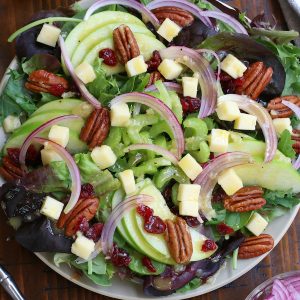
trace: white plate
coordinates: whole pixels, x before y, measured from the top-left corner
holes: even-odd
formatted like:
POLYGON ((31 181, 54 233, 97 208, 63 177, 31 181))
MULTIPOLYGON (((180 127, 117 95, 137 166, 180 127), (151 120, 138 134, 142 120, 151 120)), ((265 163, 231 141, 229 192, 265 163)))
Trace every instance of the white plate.
MULTIPOLYGON (((37 256, 47 265, 62 276, 76 284, 84 288, 99 294, 119 299, 133 300, 152 299, 160 299, 156 297, 146 297, 143 293, 142 286, 128 281, 114 278, 112 287, 102 287, 95 284, 85 277, 84 276, 79 279, 76 279, 74 269, 70 268, 65 264, 58 268, 53 262, 53 254, 45 253, 36 253, 37 256)), ((162 299, 176 300, 199 296, 217 289, 237 279, 257 265, 267 254, 257 258, 245 260, 239 260, 237 269, 233 270, 230 263, 218 273, 217 278, 214 283, 208 283, 195 290, 182 294, 176 294, 165 297, 162 299)), ((300 206, 297 206, 287 214, 275 220, 267 228, 266 233, 270 234, 274 239, 275 245, 277 245, 289 228, 295 217, 300 206)), ((8 79, 8 75, 5 75, 0 84, 0 95, 8 79)), ((2 147, 5 141, 5 136, 1 127, 0 136, 0 146, 2 147)), ((14 60, 8 68, 12 69, 16 68, 16 60, 14 60)))

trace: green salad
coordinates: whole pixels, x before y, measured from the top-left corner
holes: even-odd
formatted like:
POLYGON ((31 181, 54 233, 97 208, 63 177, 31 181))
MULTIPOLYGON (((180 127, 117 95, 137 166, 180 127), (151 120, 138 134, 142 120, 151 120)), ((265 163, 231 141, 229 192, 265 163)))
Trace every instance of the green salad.
POLYGON ((68 10, 43 11, 33 16, 29 23, 9 37, 9 43, 16 39, 17 66, 8 71, 8 81, 0 96, 0 118, 7 137, 1 153, 0 174, 5 182, 0 189, 0 202, 9 222, 16 229, 15 238, 24 248, 34 252, 51 252, 56 266, 66 265, 79 271, 97 285, 110 286, 113 276, 142 284, 145 295, 160 296, 186 292, 198 288, 217 272, 227 259, 232 259, 232 269, 237 269, 239 260, 254 259, 272 250, 275 237, 268 234, 272 221, 299 205, 300 179, 300 130, 299 126, 300 106, 300 49, 293 44, 298 32, 278 30, 262 15, 251 21, 245 14, 231 10, 213 1, 161 0, 147 1, 95 0, 90 6, 75 4, 68 10))

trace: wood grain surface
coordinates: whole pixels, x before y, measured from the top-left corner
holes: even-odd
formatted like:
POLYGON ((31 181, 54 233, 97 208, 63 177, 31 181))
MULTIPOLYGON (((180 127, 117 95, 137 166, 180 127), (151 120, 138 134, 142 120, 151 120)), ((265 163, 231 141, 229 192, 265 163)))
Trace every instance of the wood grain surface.
MULTIPOLYGON (((50 269, 45 265, 33 254, 20 247, 11 237, 13 232, 6 223, 1 209, 0 218, 0 263, 6 266, 13 276, 19 285, 27 300, 53 300, 57 299, 62 300, 90 300, 95 299, 102 300, 111 298, 98 295, 78 287, 57 274, 50 269)), ((299 261, 300 231, 300 222, 298 217, 282 240, 266 259, 245 275, 232 283, 214 292, 192 299, 203 300, 242 300, 258 285, 266 279, 283 272, 300 269, 299 261)), ((61 6, 66 6, 74 2, 69 0, 0 0, 0 76, 2 76, 10 62, 14 56, 14 45, 6 42, 9 35, 24 24, 33 13, 42 9, 49 9, 61 6)), ((276 0, 238 0, 225 2, 236 5, 242 10, 246 10, 250 18, 265 10, 274 13, 280 26, 284 28, 285 24, 279 5, 276 0)), ((0 300, 9 300, 4 291, 0 287, 0 300)))

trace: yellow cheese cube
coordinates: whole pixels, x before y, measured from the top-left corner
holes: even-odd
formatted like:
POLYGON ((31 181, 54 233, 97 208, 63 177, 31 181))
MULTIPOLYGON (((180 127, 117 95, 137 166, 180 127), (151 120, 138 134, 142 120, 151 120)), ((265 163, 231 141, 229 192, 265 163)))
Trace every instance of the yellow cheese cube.
POLYGON ((222 172, 218 179, 218 183, 223 189, 226 193, 228 196, 232 195, 236 192, 243 187, 243 183, 239 176, 235 173, 234 169, 230 168, 222 172))
POLYGON ((130 77, 134 76, 147 72, 148 65, 145 63, 144 58, 142 55, 140 55, 130 60, 126 63, 125 68, 126 71, 128 76, 130 77))
POLYGON ((259 213, 255 212, 250 219, 248 223, 245 227, 255 235, 258 236, 265 230, 268 224, 268 223, 259 213))
POLYGON ((178 194, 177 198, 179 202, 185 201, 196 202, 197 202, 198 204, 201 187, 201 186, 197 184, 180 184, 178 190, 178 194))
POLYGON ((42 149, 41 152, 41 158, 43 165, 48 165, 52 162, 57 161, 61 161, 63 160, 59 154, 54 150, 48 149, 42 149))
POLYGON ((92 150, 91 155, 92 160, 98 165, 100 169, 105 169, 109 167, 114 165, 117 159, 116 155, 115 154, 110 147, 106 145, 103 145, 99 147, 96 147, 92 150))
POLYGON ((179 214, 184 216, 188 216, 197 217, 199 214, 199 206, 198 202, 190 201, 182 201, 184 202, 179 202, 179 214))
POLYGON ((67 127, 57 125, 53 125, 50 130, 48 136, 49 140, 50 140, 62 146, 62 147, 66 147, 68 143, 69 139, 69 128, 67 127))
POLYGON ((163 60, 159 66, 158 65, 158 70, 163 76, 165 78, 168 80, 172 80, 178 78, 181 73, 183 70, 183 66, 171 59, 163 59, 163 60))
POLYGON ((135 180, 133 170, 129 169, 119 173, 119 177, 125 192, 128 195, 134 193, 136 190, 135 180))
POLYGON ((211 152, 223 153, 227 151, 229 140, 229 135, 230 133, 228 131, 219 129, 212 129, 211 133, 210 142, 210 148, 211 152))
POLYGON ((51 47, 55 47, 59 37, 61 31, 59 28, 52 25, 46 24, 44 24, 37 38, 37 42, 47 45, 51 47))
POLYGON ((75 73, 81 81, 85 84, 87 84, 94 81, 96 79, 96 75, 93 68, 89 63, 85 62, 83 62, 75 68, 75 73))
POLYGON ((198 78, 192 77, 182 77, 183 91, 184 97, 190 97, 195 98, 197 97, 198 87, 198 78))
POLYGON ((72 245, 71 250, 71 252, 79 257, 84 259, 87 260, 93 252, 95 248, 95 244, 93 240, 89 239, 84 236, 80 234, 79 234, 75 241, 72 245))
POLYGON ((15 116, 11 115, 9 115, 4 119, 3 124, 4 131, 7 133, 11 133, 12 132, 21 126, 21 123, 19 118, 15 116))
POLYGON ((218 103, 216 110, 216 112, 220 120, 229 121, 233 121, 237 119, 240 115, 240 111, 238 105, 234 102, 229 101, 225 101, 218 103))
POLYGON ((236 79, 243 76, 244 72, 248 69, 247 68, 241 61, 231 54, 230 54, 226 56, 226 57, 221 63, 221 69, 233 78, 236 79))
POLYGON ((290 118, 278 118, 273 120, 273 124, 275 128, 277 134, 279 137, 284 130, 289 130, 287 131, 292 132, 293 128, 292 130, 291 122, 290 118))
POLYGON ((63 203, 49 196, 47 196, 44 201, 40 211, 41 214, 45 215, 45 216, 54 220, 58 220, 60 216, 63 209, 64 205, 63 203))
POLYGON ((180 160, 178 164, 179 166, 190 179, 193 180, 202 172, 202 168, 200 164, 189 154, 187 154, 180 160))
POLYGON ((240 116, 235 120, 234 125, 234 129, 241 130, 255 130, 256 128, 257 117, 249 114, 241 113, 240 112, 240 116))
POLYGON ((86 102, 84 102, 80 104, 75 106, 72 110, 72 114, 78 115, 79 116, 83 118, 87 118, 92 112, 94 108, 92 105, 86 102))
POLYGON ((174 22, 168 18, 166 18, 157 31, 157 33, 169 42, 170 42, 178 35, 182 28, 179 26, 174 22))
POLYGON ((129 106, 125 103, 119 103, 112 106, 110 112, 111 126, 124 127, 128 126, 131 115, 130 113, 129 106))

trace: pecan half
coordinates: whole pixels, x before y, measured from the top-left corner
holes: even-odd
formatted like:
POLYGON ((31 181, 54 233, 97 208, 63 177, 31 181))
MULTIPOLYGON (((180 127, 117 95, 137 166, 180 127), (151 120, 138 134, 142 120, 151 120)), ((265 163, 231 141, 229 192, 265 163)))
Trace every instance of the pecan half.
POLYGON ((9 181, 17 179, 22 177, 23 176, 23 172, 20 166, 15 163, 9 156, 4 156, 2 160, 2 165, 0 168, 0 175, 7 181, 9 181))
POLYGON ((256 62, 252 64, 248 67, 248 68, 244 74, 243 79, 243 83, 241 86, 237 87, 236 92, 238 94, 243 94, 255 100, 256 100, 270 82, 272 78, 273 73, 273 69, 270 67, 266 67, 263 62, 256 62))
POLYGON ((29 75, 28 80, 25 84, 25 87, 29 90, 33 92, 38 93, 43 92, 52 94, 55 96, 60 96, 65 92, 69 90, 69 88, 68 81, 62 77, 56 75, 47 71, 43 70, 38 70, 33 72, 29 75))
POLYGON ((93 197, 93 198, 80 198, 73 210, 67 214, 62 213, 56 225, 59 229, 65 228, 65 233, 67 236, 71 236, 75 235, 79 228, 80 223, 84 219, 86 219, 86 221, 90 221, 95 215, 97 211, 99 203, 99 201, 97 198, 93 197))
POLYGON ((92 149, 96 147, 96 146, 100 146, 106 138, 109 132, 110 128, 110 117, 108 109, 104 108, 99 108, 101 109, 96 109, 91 113, 86 122, 85 126, 81 129, 80 139, 88 144, 89 148, 92 149))
POLYGON ((255 186, 250 186, 248 187, 244 187, 239 190, 233 195, 225 198, 224 201, 224 206, 226 210, 234 212, 245 212, 259 209, 266 204, 266 200, 263 197, 263 191, 261 187, 255 186))
POLYGON ((155 72, 151 72, 150 75, 149 81, 147 85, 147 87, 154 84, 156 81, 160 80, 164 81, 164 79, 162 75, 159 71, 153 71, 155 72))
POLYGON ((122 25, 113 30, 113 38, 115 49, 117 55, 119 60, 124 64, 125 64, 131 59, 140 55, 140 52, 139 47, 133 33, 129 27, 125 25, 122 25))
POLYGON ((188 228, 187 224, 184 219, 177 217, 175 221, 169 220, 165 222, 167 227, 165 233, 165 239, 167 243, 170 253, 175 262, 179 264, 185 264, 189 262, 191 258, 193 252, 193 248, 191 236, 188 228))
POLYGON ((261 234, 261 235, 257 237, 255 236, 246 238, 239 248, 238 257, 242 259, 246 259, 250 258, 257 257, 269 251, 273 248, 274 244, 274 240, 273 240, 272 236, 271 236, 267 234, 261 234))
POLYGON ((167 17, 181 27, 184 27, 189 26, 193 23, 194 19, 194 16, 189 12, 183 9, 176 7, 168 6, 164 6, 166 7, 160 7, 152 10, 152 11, 160 22, 161 24, 167 17))
POLYGON ((298 96, 284 96, 273 99, 269 102, 267 108, 270 114, 273 119, 280 118, 288 118, 292 116, 293 115, 293 111, 282 103, 283 100, 290 102, 300 107, 300 97, 298 96))
POLYGON ((295 142, 293 145, 293 148, 297 154, 300 154, 300 130, 298 129, 293 129, 292 138, 295 142))

